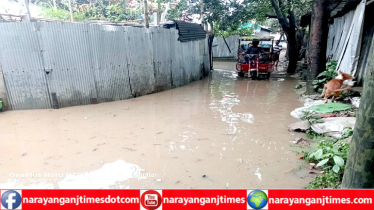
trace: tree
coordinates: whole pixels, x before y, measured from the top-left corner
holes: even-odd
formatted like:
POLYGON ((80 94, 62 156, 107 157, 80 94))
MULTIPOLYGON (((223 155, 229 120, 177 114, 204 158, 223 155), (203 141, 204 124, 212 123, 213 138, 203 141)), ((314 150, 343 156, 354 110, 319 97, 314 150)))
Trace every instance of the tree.
MULTIPOLYGON (((215 24, 219 26, 219 31, 235 31, 243 24, 247 23, 250 21, 255 21, 260 24, 267 20, 267 18, 276 18, 287 37, 289 54, 289 64, 287 72, 294 73, 296 69, 299 50, 302 44, 304 33, 298 24, 301 14, 304 14, 310 11, 311 0, 252 0, 234 1, 204 0, 205 20, 211 25, 215 24)), ((197 8, 186 3, 183 8, 181 5, 177 6, 179 12, 173 11, 174 13, 183 14, 182 10, 188 14, 199 14, 200 12, 197 8)), ((185 1, 187 0, 181 0, 180 2, 185 1)))
POLYGON ((307 79, 307 94, 314 94, 314 88, 312 87, 312 83, 315 79, 318 74, 326 70, 326 56, 328 33, 328 21, 330 14, 330 0, 314 0, 312 5, 311 30, 309 48, 309 61, 307 79))
POLYGON ((309 1, 289 0, 283 1, 285 0, 269 0, 274 10, 276 18, 277 18, 283 30, 287 37, 288 47, 288 53, 289 63, 287 71, 289 73, 294 73, 296 70, 298 57, 304 35, 304 31, 299 27, 298 20, 296 17, 300 17, 301 15, 309 5, 310 3, 309 1), (300 14, 297 16, 295 16, 295 10, 300 14))
POLYGON ((373 38, 368 61, 368 67, 366 71, 365 80, 356 122, 346 165, 342 183, 342 188, 374 188, 374 112, 374 51, 373 38))
POLYGON ((235 29, 229 28, 225 30, 221 30, 218 24, 215 24, 214 27, 214 32, 217 37, 226 37, 224 38, 231 36, 231 35, 248 36, 252 35, 254 31, 253 28, 254 27, 245 28, 241 28, 235 29))

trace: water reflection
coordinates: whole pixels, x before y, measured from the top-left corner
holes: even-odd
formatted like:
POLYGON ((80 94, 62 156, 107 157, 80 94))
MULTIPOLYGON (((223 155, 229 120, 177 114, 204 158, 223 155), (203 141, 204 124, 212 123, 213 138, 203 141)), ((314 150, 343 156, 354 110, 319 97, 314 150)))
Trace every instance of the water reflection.
POLYGON ((250 113, 238 113, 233 111, 233 107, 240 104, 239 95, 235 93, 235 82, 236 74, 231 71, 219 70, 215 70, 214 79, 210 87, 211 93, 211 98, 210 109, 214 112, 218 114, 222 121, 227 123, 228 125, 226 130, 226 134, 236 134, 239 130, 239 121, 246 123, 253 123, 254 116, 250 113))

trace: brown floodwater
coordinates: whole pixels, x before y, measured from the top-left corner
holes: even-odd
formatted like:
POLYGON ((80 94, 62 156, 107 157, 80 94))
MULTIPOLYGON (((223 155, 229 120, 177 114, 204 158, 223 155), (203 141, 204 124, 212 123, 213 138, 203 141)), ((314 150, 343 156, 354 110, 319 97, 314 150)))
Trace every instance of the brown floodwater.
POLYGON ((54 110, 7 111, 0 114, 0 187, 17 188, 250 188, 303 188, 312 180, 305 168, 305 163, 298 159, 294 151, 298 150, 289 143, 302 134, 287 132, 287 125, 296 121, 289 113, 302 105, 293 89, 297 81, 280 75, 267 81, 253 81, 247 78, 238 78, 234 71, 235 63, 229 62, 216 62, 214 71, 206 78, 186 86, 133 99, 93 105, 71 107, 54 110))

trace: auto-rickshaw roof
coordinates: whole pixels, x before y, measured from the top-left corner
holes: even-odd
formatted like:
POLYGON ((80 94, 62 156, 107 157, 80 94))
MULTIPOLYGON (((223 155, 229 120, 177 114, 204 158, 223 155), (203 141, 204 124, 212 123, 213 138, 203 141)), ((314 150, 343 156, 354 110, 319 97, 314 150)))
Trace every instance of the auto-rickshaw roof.
POLYGON ((239 40, 244 41, 270 41, 274 39, 276 37, 270 36, 242 36, 244 37, 239 37, 239 40))

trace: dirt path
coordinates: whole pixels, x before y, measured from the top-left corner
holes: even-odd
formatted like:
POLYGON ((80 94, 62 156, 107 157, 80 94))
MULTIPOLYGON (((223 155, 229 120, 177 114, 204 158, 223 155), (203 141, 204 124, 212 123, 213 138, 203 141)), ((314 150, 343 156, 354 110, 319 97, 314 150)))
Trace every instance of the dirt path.
POLYGON ((207 78, 183 87, 134 99, 94 105, 72 107, 54 110, 7 111, 0 115, 0 129, 1 133, 0 150, 0 187, 63 188, 251 188, 301 188, 307 185, 311 178, 307 176, 302 163, 291 150, 290 143, 297 136, 287 131, 287 125, 295 121, 290 115, 291 110, 301 106, 293 89, 296 80, 275 78, 268 81, 253 81, 249 79, 238 79, 234 71, 235 63, 215 63, 216 70, 207 78))

